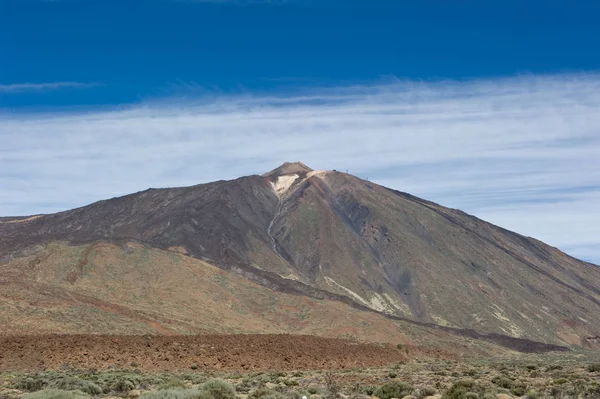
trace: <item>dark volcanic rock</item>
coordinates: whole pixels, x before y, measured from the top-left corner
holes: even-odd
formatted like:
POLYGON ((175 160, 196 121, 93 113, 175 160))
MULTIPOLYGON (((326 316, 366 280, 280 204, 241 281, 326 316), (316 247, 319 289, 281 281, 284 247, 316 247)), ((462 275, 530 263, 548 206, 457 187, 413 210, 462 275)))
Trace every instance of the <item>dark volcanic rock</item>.
POLYGON ((152 189, 65 212, 37 217, 0 219, 0 262, 38 245, 54 241, 82 243, 104 240, 126 242, 135 241, 155 248, 175 250, 236 272, 275 290, 342 301, 357 307, 442 328, 467 329, 497 341, 533 348, 529 341, 511 341, 515 337, 560 344, 583 344, 587 337, 598 336, 600 330, 600 268, 573 258, 536 240, 503 229, 461 212, 339 172, 314 171, 302 163, 287 163, 262 176, 253 176, 184 188, 152 189))

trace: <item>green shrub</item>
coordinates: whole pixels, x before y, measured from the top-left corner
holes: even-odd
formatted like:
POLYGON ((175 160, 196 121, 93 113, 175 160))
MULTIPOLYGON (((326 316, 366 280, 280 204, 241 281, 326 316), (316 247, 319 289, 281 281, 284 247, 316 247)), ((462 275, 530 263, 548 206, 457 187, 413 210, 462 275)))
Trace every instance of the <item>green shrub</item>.
POLYGON ((397 376, 397 373, 392 371, 390 372, 389 372, 388 376, 393 379, 394 378, 398 377, 397 376))
POLYGON ((193 370, 197 370, 199 368, 198 365, 194 364, 192 364, 190 368, 193 370))
POLYGON ((341 390, 341 387, 333 373, 326 373, 325 376, 325 381, 326 393, 325 397, 328 399, 337 399, 341 390))
MULTIPOLYGON (((316 387, 308 387, 307 390, 310 395, 317 394, 320 392, 318 388, 316 387)), ((372 395, 372 392, 371 393, 372 395)))
POLYGON ((46 389, 34 393, 30 393, 23 396, 22 399, 89 399, 90 396, 80 391, 67 391, 55 389, 46 389))
POLYGON ((377 390, 377 388, 376 386, 366 385, 364 386, 360 386, 360 392, 369 396, 373 396, 375 391, 377 390))
POLYGON ((24 376, 16 380, 14 384, 15 388, 24 391, 32 392, 41 390, 47 387, 49 383, 49 379, 45 375, 41 374, 35 374, 30 376, 24 376))
POLYGON ((275 393, 274 391, 265 387, 261 387, 254 390, 249 394, 247 399, 258 399, 263 398, 270 395, 274 395, 275 393))
POLYGON ((206 392, 200 390, 194 389, 169 389, 167 390, 161 390, 157 391, 147 392, 141 395, 139 399, 211 399, 210 395, 206 392))
POLYGON ((420 388, 418 391, 418 398, 424 398, 426 397, 435 395, 437 392, 437 390, 433 388, 427 387, 423 387, 425 388, 420 388))
POLYGON ((49 387, 54 388, 65 391, 80 391, 92 395, 98 395, 102 393, 102 389, 96 384, 92 382, 75 377, 71 376, 65 376, 52 381, 49 385, 49 387))
POLYGON ((563 390, 561 386, 555 386, 551 388, 550 393, 551 397, 557 397, 562 396, 563 392, 563 390))
POLYGON ((136 388, 140 385, 141 381, 140 377, 129 375, 122 375, 118 376, 115 376, 111 379, 107 381, 107 383, 104 387, 105 393, 112 392, 128 392, 136 388))
POLYGON ((181 380, 176 378, 172 378, 165 382, 159 385, 157 389, 160 390, 168 390, 181 389, 186 387, 185 383, 181 380))
POLYGON ((600 372, 600 363, 594 363, 596 364, 592 364, 588 365, 587 370, 590 372, 600 372))
POLYGON ((525 396, 526 399, 540 399, 542 396, 539 392, 534 390, 531 390, 527 392, 525 396))
POLYGON ((402 398, 413 393, 413 387, 406 383, 402 382, 391 382, 381 386, 374 391, 373 395, 381 399, 402 398))
POLYGON ((492 379, 492 383, 502 388, 508 389, 511 390, 514 384, 514 381, 504 376, 497 376, 492 379))
POLYGON ((527 365, 526 368, 527 370, 532 371, 537 370, 537 366, 535 365, 527 365))
POLYGON ((139 374, 124 372, 110 372, 108 373, 104 373, 99 376, 90 376, 90 378, 94 378, 95 382, 100 386, 105 394, 112 393, 125 393, 137 388, 147 389, 150 385, 154 385, 162 380, 154 378, 150 375, 143 376, 139 374))
POLYGON ((461 380, 454 383, 451 388, 444 392, 442 399, 477 399, 480 397, 477 393, 478 389, 475 384, 473 380, 461 380))
POLYGON ((589 397, 599 397, 600 395, 600 383, 594 381, 587 385, 586 385, 584 393, 589 397))
POLYGON ((271 380, 275 380, 281 377, 286 377, 287 375, 285 372, 281 371, 273 371, 275 372, 271 372, 269 375, 271 378, 271 380))
POLYGON ((562 370, 563 368, 563 366, 559 365, 550 365, 544 370, 547 372, 557 370, 562 370))
POLYGON ((112 392, 128 392, 135 389, 138 384, 134 381, 130 379, 124 378, 116 381, 111 385, 109 386, 109 390, 112 392))
POLYGON ((512 394, 519 397, 525 395, 527 386, 523 384, 516 384, 512 387, 511 392, 512 394))
POLYGON ((212 399, 235 399, 235 388, 230 384, 220 379, 211 379, 202 385, 201 390, 209 394, 212 399))

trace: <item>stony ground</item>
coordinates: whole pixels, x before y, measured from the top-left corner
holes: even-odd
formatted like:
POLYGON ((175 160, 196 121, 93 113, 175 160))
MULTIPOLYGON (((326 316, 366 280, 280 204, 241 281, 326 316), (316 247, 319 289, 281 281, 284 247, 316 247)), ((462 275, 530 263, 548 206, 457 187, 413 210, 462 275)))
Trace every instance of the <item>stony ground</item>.
MULTIPOLYGON (((421 399, 428 397, 451 399, 507 399, 512 397, 539 398, 600 398, 600 354, 592 352, 553 353, 542 355, 517 355, 503 358, 457 359, 420 359, 391 355, 387 352, 405 353, 405 348, 371 347, 373 357, 381 356, 381 362, 388 365, 375 367, 363 366, 329 369, 310 362, 306 363, 308 368, 300 369, 282 368, 274 349, 258 345, 255 356, 264 351, 273 352, 268 356, 275 361, 270 369, 263 362, 264 370, 258 371, 236 370, 232 367, 220 370, 213 365, 192 364, 183 369, 168 371, 142 371, 143 365, 133 362, 126 366, 109 366, 103 369, 76 367, 67 364, 38 371, 11 371, 5 368, 0 374, 0 399, 83 399, 87 397, 159 399, 301 399, 303 395, 310 399, 387 399, 407 397, 421 399), (224 387, 214 391, 214 379, 225 382, 224 387), (213 386, 212 392, 205 386, 213 386)), ((347 353, 348 359, 359 359, 367 352, 368 346, 356 346, 354 353, 347 353)), ((324 358, 336 352, 319 346, 324 358)), ((298 345, 300 352, 306 348, 300 338, 298 345)), ((244 341, 245 346, 258 344, 244 341)), ((306 353, 306 358, 312 358, 312 353, 306 353)), ((156 351, 156 347, 150 347, 149 351, 156 351)))
POLYGON ((248 371, 324 369, 346 369, 382 366, 418 358, 425 359, 450 358, 444 352, 409 346, 395 346, 388 344, 360 343, 344 339, 289 335, 238 335, 155 336, 48 335, 24 336, 0 336, 0 370, 23 371, 54 370, 65 368, 88 369, 92 368, 101 370, 133 367, 142 371, 175 371, 188 370, 193 366, 207 370, 225 370, 248 371))

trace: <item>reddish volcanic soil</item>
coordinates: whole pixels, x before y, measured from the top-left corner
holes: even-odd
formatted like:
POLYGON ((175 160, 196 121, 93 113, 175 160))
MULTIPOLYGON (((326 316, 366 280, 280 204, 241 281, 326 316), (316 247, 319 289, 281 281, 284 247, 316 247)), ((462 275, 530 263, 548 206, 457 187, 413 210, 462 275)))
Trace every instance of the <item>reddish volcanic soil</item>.
POLYGON ((143 370, 185 370, 196 364, 199 369, 222 370, 286 370, 309 369, 339 369, 389 365, 412 357, 433 358, 448 357, 443 353, 411 347, 400 349, 390 345, 357 343, 353 341, 305 336, 281 335, 207 335, 185 336, 111 336, 89 335, 39 335, 35 336, 0 336, 0 371, 55 369, 67 366, 79 369, 132 368, 143 370))

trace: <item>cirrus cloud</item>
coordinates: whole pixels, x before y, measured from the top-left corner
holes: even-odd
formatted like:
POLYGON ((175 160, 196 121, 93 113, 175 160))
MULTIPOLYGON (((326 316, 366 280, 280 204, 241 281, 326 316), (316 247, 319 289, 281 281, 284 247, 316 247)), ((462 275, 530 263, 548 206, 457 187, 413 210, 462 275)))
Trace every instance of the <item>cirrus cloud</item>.
POLYGON ((99 83, 68 82, 48 82, 44 83, 22 83, 0 84, 0 93, 11 93, 34 92, 67 89, 83 89, 96 87, 100 85, 99 83))
POLYGON ((107 111, 54 114, 0 114, 0 215, 18 215, 59 211, 109 197, 153 187, 188 185, 264 172, 285 161, 300 160, 314 168, 345 170, 372 181, 466 211, 498 225, 542 240, 585 259, 600 263, 600 104, 600 74, 574 74, 466 81, 417 82, 389 80, 384 83, 263 95, 215 96, 210 98, 160 101, 107 111))

